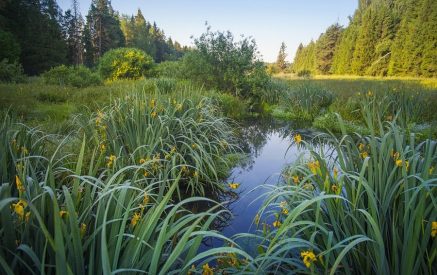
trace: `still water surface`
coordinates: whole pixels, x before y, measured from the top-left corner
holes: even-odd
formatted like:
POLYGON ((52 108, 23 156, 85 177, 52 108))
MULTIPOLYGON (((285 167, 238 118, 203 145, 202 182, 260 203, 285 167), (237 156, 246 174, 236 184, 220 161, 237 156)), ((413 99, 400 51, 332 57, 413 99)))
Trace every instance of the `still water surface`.
MULTIPOLYGON (((238 194, 238 198, 227 206, 232 211, 233 216, 226 226, 220 230, 227 237, 231 237, 239 233, 255 233, 257 229, 253 222, 256 215, 262 204, 268 189, 264 185, 275 185, 281 180, 280 176, 283 169, 289 164, 295 161, 305 152, 304 148, 296 146, 293 142, 293 134, 297 132, 308 138, 316 134, 299 126, 300 125, 273 121, 260 121, 248 123, 242 126, 242 147, 249 155, 248 160, 233 169, 227 181, 228 182, 240 183, 240 187, 236 190, 238 194)), ((237 242, 246 248, 253 247, 255 244, 246 243, 250 241, 243 239, 237 242)), ((214 239, 210 244, 214 247, 220 247, 223 243, 214 239)), ((268 217, 265 221, 269 221, 268 217)))

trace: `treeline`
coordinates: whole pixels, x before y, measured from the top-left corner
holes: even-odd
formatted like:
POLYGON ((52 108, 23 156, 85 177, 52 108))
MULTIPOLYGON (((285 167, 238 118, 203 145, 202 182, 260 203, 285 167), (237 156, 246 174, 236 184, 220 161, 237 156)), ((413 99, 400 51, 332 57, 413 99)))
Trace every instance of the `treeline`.
POLYGON ((121 15, 114 10, 109 0, 93 0, 85 19, 80 12, 77 0, 72 0, 72 7, 63 13, 55 0, 6 0, 0 2, 0 61, 7 59, 9 63, 21 63, 26 74, 33 75, 39 74, 51 68, 61 64, 94 66, 102 55, 111 49, 122 47, 134 47, 145 51, 157 62, 179 59, 187 49, 166 36, 163 31, 154 23, 148 22, 139 9, 135 16, 121 15))
POLYGON ((360 0, 358 8, 350 19, 349 25, 345 28, 337 24, 331 26, 315 41, 311 41, 307 46, 299 45, 295 57, 292 68, 295 73, 308 72, 315 74, 344 74, 386 76, 412 76, 437 77, 437 1, 433 0, 360 0))

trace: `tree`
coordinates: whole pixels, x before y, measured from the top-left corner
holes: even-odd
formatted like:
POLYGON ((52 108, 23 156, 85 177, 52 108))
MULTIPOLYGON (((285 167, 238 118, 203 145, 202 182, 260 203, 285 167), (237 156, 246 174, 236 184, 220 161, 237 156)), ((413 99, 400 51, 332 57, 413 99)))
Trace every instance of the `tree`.
MULTIPOLYGON (((342 33, 334 50, 330 72, 340 74, 375 75, 379 76, 394 75, 408 75, 433 77, 437 76, 437 16, 437 1, 427 0, 360 0, 358 8, 350 19, 349 24, 342 33)), ((316 42, 317 48, 316 64, 319 72, 326 72, 326 60, 330 60, 329 55, 324 55, 325 51, 320 51, 324 46, 326 37, 322 35, 316 42)), ((296 55, 293 67, 294 71, 309 67, 303 64, 310 60, 308 46, 301 49, 296 55)))
POLYGON ((79 10, 79 6, 77 0, 72 0, 72 9, 65 12, 64 19, 63 30, 64 28, 64 35, 68 50, 67 54, 68 64, 79 65, 83 64, 84 60, 84 51, 83 38, 82 40, 84 29, 84 21, 81 15, 79 10))
POLYGON ((307 73, 315 73, 316 71, 316 43, 312 40, 307 46, 303 46, 301 43, 299 46, 296 53, 293 64, 293 72, 298 73, 298 74, 303 71, 307 73))
POLYGON ((319 73, 326 74, 331 73, 331 69, 333 61, 334 53, 343 29, 339 24, 334 24, 329 27, 326 32, 321 35, 316 44, 316 69, 319 73))
POLYGON ((11 33, 19 44, 21 49, 20 60, 26 73, 32 75, 38 74, 58 65, 66 62, 66 44, 63 38, 60 22, 62 18, 61 12, 55 1, 51 0, 45 0, 41 1, 35 0, 17 0, 8 2, 5 5, 0 11, 0 17, 3 18, 5 30, 11 33))
POLYGON ((278 55, 276 63, 276 66, 282 71, 283 71, 287 68, 286 57, 287 57, 286 50, 286 46, 284 42, 282 42, 278 55))
POLYGON ((6 59, 11 63, 13 63, 18 61, 20 56, 20 46, 19 44, 12 33, 4 31, 0 29, 0 61, 4 60, 2 59, 6 59))
POLYGON ((243 37, 241 41, 235 41, 234 36, 229 32, 211 32, 209 26, 206 32, 194 41, 196 48, 184 56, 184 72, 186 77, 204 85, 209 88, 213 88, 232 93, 244 98, 248 98, 257 102, 258 91, 265 88, 270 78, 266 72, 264 65, 258 58, 256 42, 252 39, 243 37))
POLYGON ((185 51, 178 42, 173 42, 170 38, 166 38, 164 32, 158 27, 156 23, 152 24, 145 19, 140 9, 138 9, 135 16, 121 16, 121 28, 126 40, 126 44, 127 46, 141 49, 153 57, 157 63, 168 60, 175 60, 181 57, 185 51))
POLYGON ((89 34, 89 39, 88 44, 91 45, 92 51, 87 49, 94 54, 93 63, 94 63, 106 52, 111 49, 124 46, 124 36, 121 30, 118 15, 114 11, 109 1, 107 0, 93 0, 91 4, 89 12, 87 16, 87 26, 89 34))

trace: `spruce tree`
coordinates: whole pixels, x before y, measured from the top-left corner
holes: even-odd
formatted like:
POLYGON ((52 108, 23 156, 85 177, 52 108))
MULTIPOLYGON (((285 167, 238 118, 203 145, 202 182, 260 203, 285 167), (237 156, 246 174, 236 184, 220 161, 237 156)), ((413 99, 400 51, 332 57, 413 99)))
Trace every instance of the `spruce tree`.
POLYGON ((284 42, 282 42, 277 58, 276 64, 277 68, 281 71, 283 71, 287 68, 286 57, 287 57, 286 50, 286 46, 284 42))
POLYGON ((0 17, 3 18, 5 27, 14 37, 19 44, 21 49, 20 54, 20 60, 26 73, 31 75, 35 75, 43 72, 53 67, 66 62, 67 49, 66 44, 63 38, 61 26, 62 16, 60 9, 54 0, 46 0, 42 1, 36 0, 14 0, 6 3, 0 11, 0 17))
POLYGON ((331 73, 331 69, 333 61, 334 53, 343 29, 339 24, 334 24, 329 27, 326 32, 321 35, 317 42, 316 51, 316 69, 318 73, 325 74, 331 73))

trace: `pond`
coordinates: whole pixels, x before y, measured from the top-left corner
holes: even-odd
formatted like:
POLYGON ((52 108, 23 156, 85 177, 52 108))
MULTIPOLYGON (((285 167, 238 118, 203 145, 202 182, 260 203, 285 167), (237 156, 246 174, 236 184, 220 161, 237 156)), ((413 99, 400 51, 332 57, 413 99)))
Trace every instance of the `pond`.
MULTIPOLYGON (((232 211, 233 216, 221 230, 222 234, 229 238, 240 233, 255 233, 257 229, 254 223, 254 219, 263 202, 264 198, 268 191, 267 185, 276 185, 281 179, 281 173, 285 166, 295 161, 303 154, 307 152, 303 147, 299 147, 293 143, 293 135, 297 132, 306 138, 310 138, 318 133, 308 129, 306 125, 294 123, 271 120, 257 120, 243 123, 241 130, 240 145, 244 151, 248 153, 248 159, 233 169, 227 181, 229 183, 233 182, 241 184, 236 191, 238 196, 235 200, 228 204, 228 208, 232 211)), ((212 240, 207 246, 220 247, 223 242, 216 240, 212 240)), ((242 238, 238 243, 246 248, 253 247, 253 244, 245 243, 242 238)), ((264 221, 269 222, 268 218, 264 221)))

